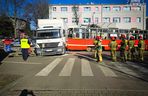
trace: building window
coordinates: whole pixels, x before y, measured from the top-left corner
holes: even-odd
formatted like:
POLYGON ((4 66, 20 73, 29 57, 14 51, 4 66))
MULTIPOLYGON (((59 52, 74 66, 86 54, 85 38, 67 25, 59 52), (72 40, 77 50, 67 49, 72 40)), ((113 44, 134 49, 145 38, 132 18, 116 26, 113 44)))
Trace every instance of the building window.
POLYGON ((136 20, 136 22, 140 23, 141 21, 141 17, 137 17, 136 20))
POLYGON ((61 7, 61 11, 64 12, 68 11, 67 7, 61 7))
POLYGON ((125 11, 130 11, 131 9, 131 7, 129 6, 124 6, 123 9, 125 11))
POLYGON ((91 22, 91 18, 84 18, 84 23, 90 23, 91 22))
POLYGON ((75 24, 79 23, 79 18, 72 18, 72 23, 77 23, 75 24))
POLYGON ((114 6, 113 9, 113 11, 120 11, 121 9, 121 7, 119 6, 114 6))
POLYGON ((131 18, 129 17, 125 17, 123 18, 125 23, 130 23, 131 22, 131 18))
POLYGON ((53 7, 53 11, 56 11, 56 7, 53 7))
POLYGON ((103 22, 107 23, 110 22, 110 18, 108 17, 104 17, 103 20, 103 22))
POLYGON ((78 12, 79 11, 79 7, 77 7, 73 6, 72 8, 72 12, 76 12, 74 11, 78 12))
POLYGON ((60 18, 63 19, 65 23, 68 23, 68 18, 60 18))
POLYGON ((84 7, 84 11, 86 12, 90 12, 91 11, 91 7, 84 7))
POLYGON ((104 12, 108 11, 107 12, 110 11, 110 7, 103 7, 103 11, 106 11, 104 12))
POLYGON ((98 24, 99 22, 99 18, 97 17, 95 17, 95 23, 98 24))
POLYGON ((96 9, 94 10, 99 11, 99 8, 97 7, 94 8, 96 9))
POLYGON ((120 23, 120 17, 113 17, 113 23, 120 23))
POLYGON ((77 18, 72 18, 72 23, 75 23, 76 19, 77 18))
POLYGON ((141 11, 141 7, 140 6, 136 6, 135 9, 137 11, 141 11))

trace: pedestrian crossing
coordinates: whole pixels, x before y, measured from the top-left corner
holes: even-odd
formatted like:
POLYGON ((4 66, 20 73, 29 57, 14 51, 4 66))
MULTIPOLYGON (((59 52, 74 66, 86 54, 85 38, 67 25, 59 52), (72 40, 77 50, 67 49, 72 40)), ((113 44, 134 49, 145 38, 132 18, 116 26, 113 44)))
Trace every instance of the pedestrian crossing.
POLYGON ((82 64, 81 68, 81 72, 82 76, 94 76, 90 65, 88 60, 84 59, 81 59, 81 66, 82 64))
MULTIPOLYGON (((49 76, 53 70, 56 70, 56 67, 60 65, 62 61, 62 65, 64 61, 64 65, 60 68, 60 71, 58 71, 58 76, 61 77, 72 76, 72 73, 75 72, 74 67, 75 64, 80 64, 80 75, 83 77, 93 77, 97 74, 95 73, 94 72, 94 68, 101 71, 105 77, 118 77, 118 72, 115 70, 111 68, 104 66, 102 66, 106 64, 103 61, 101 64, 94 62, 89 61, 89 59, 83 58, 77 58, 73 57, 67 58, 66 59, 61 57, 59 57, 55 59, 42 69, 37 73, 34 75, 38 77, 41 76, 49 76), (81 60, 78 60, 79 59, 81 60)), ((116 68, 120 69, 119 70, 128 72, 132 75, 137 76, 139 75, 137 74, 133 71, 123 66, 120 66, 120 64, 114 64, 116 68)), ((99 77, 99 75, 101 73, 97 73, 99 77)))
POLYGON ((98 65, 98 66, 104 74, 106 77, 117 77, 117 76, 111 69, 107 67, 101 66, 98 65))
POLYGON ((50 75, 50 73, 60 62, 63 58, 57 58, 52 62, 50 63, 38 73, 37 72, 36 76, 48 76, 49 73, 50 75))
POLYGON ((68 60, 60 73, 59 76, 71 76, 72 70, 75 60, 75 58, 72 58, 68 59, 68 60))

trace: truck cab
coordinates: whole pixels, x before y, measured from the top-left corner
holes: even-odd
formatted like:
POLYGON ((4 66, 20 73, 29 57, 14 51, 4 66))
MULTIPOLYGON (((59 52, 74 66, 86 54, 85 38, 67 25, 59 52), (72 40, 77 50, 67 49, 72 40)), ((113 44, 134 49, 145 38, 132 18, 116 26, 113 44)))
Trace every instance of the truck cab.
POLYGON ((49 20, 47 19, 43 20, 39 19, 42 21, 44 21, 44 23, 47 22, 46 24, 42 24, 43 23, 39 21, 37 22, 42 23, 38 25, 40 26, 38 27, 40 28, 38 28, 36 33, 35 52, 38 55, 50 55, 61 54, 65 54, 66 50, 65 45, 66 47, 66 36, 67 28, 66 30, 65 26, 61 20, 57 21, 59 20, 49 20))

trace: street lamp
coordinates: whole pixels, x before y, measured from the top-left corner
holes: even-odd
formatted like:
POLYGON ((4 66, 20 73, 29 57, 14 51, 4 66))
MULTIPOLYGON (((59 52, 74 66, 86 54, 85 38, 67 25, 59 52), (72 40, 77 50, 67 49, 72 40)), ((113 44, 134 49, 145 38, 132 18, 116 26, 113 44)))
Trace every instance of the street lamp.
POLYGON ((93 12, 92 15, 93 25, 94 23, 94 18, 95 12, 93 12))

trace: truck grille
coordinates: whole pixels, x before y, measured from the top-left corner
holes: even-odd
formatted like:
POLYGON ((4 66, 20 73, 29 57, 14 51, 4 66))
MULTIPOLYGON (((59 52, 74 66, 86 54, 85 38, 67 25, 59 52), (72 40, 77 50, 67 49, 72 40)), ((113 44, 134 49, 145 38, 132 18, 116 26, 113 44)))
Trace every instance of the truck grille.
MULTIPOLYGON (((59 42, 56 42, 52 43, 44 43, 44 48, 54 48, 58 47, 59 42)), ((37 44, 41 47, 39 48, 42 48, 42 44, 37 44)))

